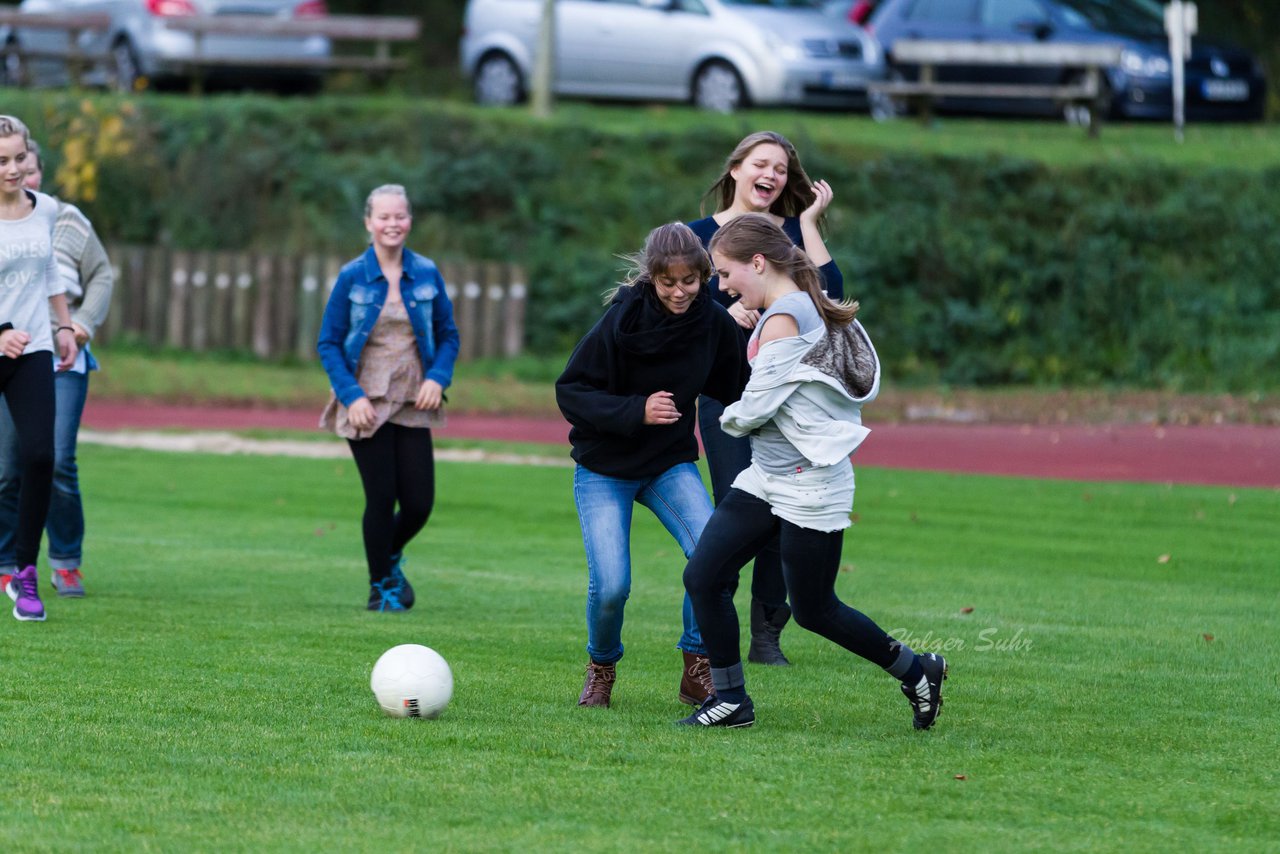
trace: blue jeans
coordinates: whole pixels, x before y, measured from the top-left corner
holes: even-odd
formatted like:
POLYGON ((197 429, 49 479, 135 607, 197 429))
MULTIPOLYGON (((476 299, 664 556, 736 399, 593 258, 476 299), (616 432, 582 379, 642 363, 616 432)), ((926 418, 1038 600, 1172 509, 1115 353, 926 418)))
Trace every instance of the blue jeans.
MULTIPOLYGON (((49 565, 54 569, 73 569, 81 566, 84 518, 78 480, 76 453, 78 430, 88 391, 88 374, 68 371, 54 374, 55 405, 53 489, 46 521, 49 565)), ((16 567, 15 545, 20 479, 16 433, 7 402, 0 400, 0 571, 9 572, 16 567)))
MULTIPOLYGON (((633 506, 637 502, 650 509, 676 540, 687 559, 693 552, 696 543, 713 510, 695 463, 681 463, 654 477, 637 480, 614 478, 577 466, 574 477, 574 496, 583 534, 588 568, 588 594, 587 599, 588 653, 593 662, 611 664, 623 657, 621 634, 624 608, 631 588, 630 534, 633 506)), ((677 647, 689 653, 706 654, 689 599, 686 593, 683 603, 683 633, 677 647)))

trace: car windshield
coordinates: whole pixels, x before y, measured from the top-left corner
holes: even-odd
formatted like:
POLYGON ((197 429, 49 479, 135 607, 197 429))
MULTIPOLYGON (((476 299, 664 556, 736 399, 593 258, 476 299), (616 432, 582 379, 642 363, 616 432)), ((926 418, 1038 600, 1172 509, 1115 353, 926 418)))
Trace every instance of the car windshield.
POLYGON ((722 0, 726 5, 737 6, 745 6, 783 8, 823 9, 823 0, 722 0))
POLYGON ((1160 37, 1164 35, 1162 6, 1154 0, 1058 0, 1058 4, 1069 26, 1127 35, 1160 37))

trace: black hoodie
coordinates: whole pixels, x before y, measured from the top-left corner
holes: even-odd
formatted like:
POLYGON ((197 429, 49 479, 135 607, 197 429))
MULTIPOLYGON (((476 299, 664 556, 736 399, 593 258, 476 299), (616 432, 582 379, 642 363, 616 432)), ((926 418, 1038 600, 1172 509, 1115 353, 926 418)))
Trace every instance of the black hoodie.
POLYGON ((577 345, 556 385, 557 403, 572 426, 569 435, 574 460, 595 473, 625 479, 653 477, 680 463, 698 460, 698 448, 694 433, 697 397, 703 393, 727 405, 738 399, 749 375, 740 328, 725 309, 714 301, 704 285, 685 313, 676 316, 664 310, 648 280, 640 280, 630 287, 621 287, 603 316, 577 345), (646 398, 658 391, 670 392, 682 418, 673 425, 644 425, 646 398))

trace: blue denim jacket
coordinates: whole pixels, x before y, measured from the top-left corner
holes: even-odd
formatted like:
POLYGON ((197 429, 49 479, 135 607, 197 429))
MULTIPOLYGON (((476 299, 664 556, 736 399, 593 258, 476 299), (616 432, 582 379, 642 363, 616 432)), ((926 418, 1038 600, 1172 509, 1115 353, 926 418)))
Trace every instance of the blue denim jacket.
MULTIPOLYGON (((386 300, 389 285, 379 265, 372 245, 363 255, 346 264, 339 273, 323 315, 317 350, 334 392, 343 405, 349 406, 365 394, 355 376, 360 356, 386 300)), ((459 350, 459 337, 443 279, 433 261, 406 248, 403 252, 401 294, 414 331, 425 378, 434 380, 446 389, 451 384, 454 364, 459 350)))

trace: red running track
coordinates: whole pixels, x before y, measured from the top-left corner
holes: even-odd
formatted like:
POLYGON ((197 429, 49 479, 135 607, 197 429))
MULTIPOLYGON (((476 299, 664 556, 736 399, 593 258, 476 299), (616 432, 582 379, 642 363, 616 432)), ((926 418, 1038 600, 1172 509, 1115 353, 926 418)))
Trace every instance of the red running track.
MULTIPOLYGON (((1189 426, 1105 425, 1022 426, 1018 425, 959 425, 932 423, 894 423, 879 425, 871 422, 872 434, 855 458, 858 464, 910 469, 1082 480, 1163 482, 1280 489, 1280 428, 1243 425, 1189 426)), ((178 406, 91 400, 86 407, 83 424, 91 429, 310 430, 317 429, 319 411, 178 406)), ((447 437, 567 444, 568 425, 559 420, 452 414, 440 435, 447 437)))

